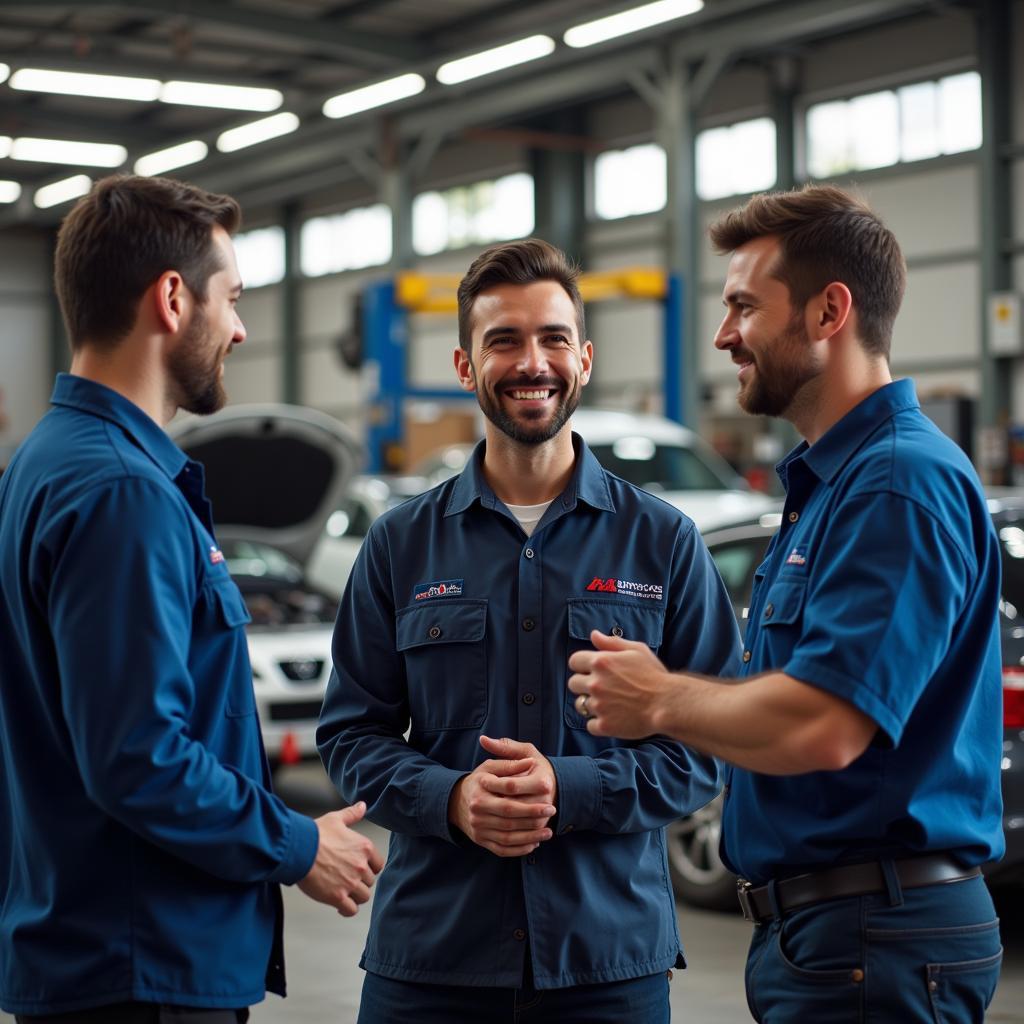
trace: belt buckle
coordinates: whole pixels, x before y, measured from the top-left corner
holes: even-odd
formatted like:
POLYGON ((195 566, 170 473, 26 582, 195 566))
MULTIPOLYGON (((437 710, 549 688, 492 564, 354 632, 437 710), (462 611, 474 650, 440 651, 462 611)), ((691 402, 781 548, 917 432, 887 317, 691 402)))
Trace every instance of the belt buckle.
POLYGON ((736 884, 737 888, 737 896, 744 919, 756 925, 761 924, 760 920, 755 911, 750 896, 750 892, 754 888, 752 883, 742 878, 737 878, 736 884))

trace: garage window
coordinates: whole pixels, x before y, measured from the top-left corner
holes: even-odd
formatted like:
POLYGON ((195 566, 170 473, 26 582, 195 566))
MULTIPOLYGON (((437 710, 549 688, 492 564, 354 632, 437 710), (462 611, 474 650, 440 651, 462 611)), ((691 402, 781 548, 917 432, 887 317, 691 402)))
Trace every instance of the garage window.
POLYGON ((274 226, 234 235, 233 242, 240 275, 245 288, 249 289, 277 283, 284 278, 285 256, 284 233, 282 227, 274 226))
POLYGON ((699 132, 696 141, 696 175, 698 196, 705 201, 729 196, 756 192, 771 188, 776 182, 777 174, 775 121, 770 118, 762 117, 699 132))
POLYGON ((883 90, 846 99, 815 104, 808 109, 806 122, 809 175, 819 179, 854 171, 881 167, 976 149, 982 144, 981 80, 977 72, 967 72, 905 86, 894 90, 883 90))
POLYGON ((656 144, 641 144, 624 149, 604 152, 597 156, 594 163, 594 211, 600 219, 613 219, 663 210, 666 203, 666 157, 664 149, 656 144))
POLYGON ((311 218, 302 225, 300 237, 300 265, 304 276, 314 276, 386 264, 392 257, 391 212, 386 204, 376 204, 371 206, 353 209, 344 213, 311 218))
POLYGON ((470 245, 526 237, 532 232, 534 225, 534 185, 532 176, 526 173, 516 173, 493 180, 482 181, 441 191, 423 192, 415 198, 413 204, 413 245, 418 255, 429 255, 470 245))

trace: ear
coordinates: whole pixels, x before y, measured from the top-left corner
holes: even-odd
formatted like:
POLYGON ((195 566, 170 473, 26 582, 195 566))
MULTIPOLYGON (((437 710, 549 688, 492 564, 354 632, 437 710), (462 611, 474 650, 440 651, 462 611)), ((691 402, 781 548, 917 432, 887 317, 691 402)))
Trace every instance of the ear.
POLYGON ((593 357, 593 346, 591 340, 586 340, 581 347, 581 363, 582 367, 581 382, 584 387, 590 380, 593 357))
POLYGON ((816 296, 809 301, 806 308, 807 320, 807 328, 811 337, 817 340, 825 340, 840 332, 848 323, 853 307, 852 296, 848 287, 841 282, 835 281, 830 283, 816 296))
POLYGON ((160 326, 169 334, 175 334, 182 324, 190 297, 188 290, 179 272, 170 270, 160 275, 152 287, 152 298, 155 315, 160 326))
POLYGON ((468 391, 476 391, 476 383, 469 354, 459 345, 454 351, 453 358, 456 373, 461 389, 468 391))

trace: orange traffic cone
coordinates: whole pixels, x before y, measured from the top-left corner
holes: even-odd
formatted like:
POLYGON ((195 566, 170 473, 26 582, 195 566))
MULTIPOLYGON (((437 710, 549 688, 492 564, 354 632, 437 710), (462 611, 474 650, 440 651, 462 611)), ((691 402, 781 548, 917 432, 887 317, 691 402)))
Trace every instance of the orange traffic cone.
POLYGON ((301 761, 301 754, 295 734, 292 732, 287 732, 283 737, 279 756, 281 765, 294 765, 301 761))

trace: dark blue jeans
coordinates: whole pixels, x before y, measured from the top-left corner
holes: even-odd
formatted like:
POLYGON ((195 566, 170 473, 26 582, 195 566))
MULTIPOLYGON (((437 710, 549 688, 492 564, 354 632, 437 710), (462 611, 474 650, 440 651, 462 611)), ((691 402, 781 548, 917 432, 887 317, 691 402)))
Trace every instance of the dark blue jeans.
POLYGON ((830 901, 793 911, 781 919, 756 926, 746 966, 746 993, 752 1015, 763 1024, 862 1024, 980 1024, 995 991, 1002 958, 998 920, 982 877, 959 882, 901 890, 896 882, 889 893, 830 901))
POLYGON ((519 989, 486 988, 412 983, 366 973, 357 1024, 509 1024, 668 1024, 670 1017, 668 974, 663 973, 625 981, 538 991, 529 986, 519 989))

